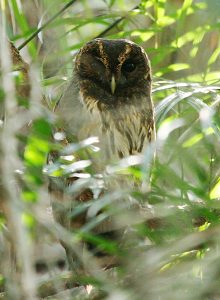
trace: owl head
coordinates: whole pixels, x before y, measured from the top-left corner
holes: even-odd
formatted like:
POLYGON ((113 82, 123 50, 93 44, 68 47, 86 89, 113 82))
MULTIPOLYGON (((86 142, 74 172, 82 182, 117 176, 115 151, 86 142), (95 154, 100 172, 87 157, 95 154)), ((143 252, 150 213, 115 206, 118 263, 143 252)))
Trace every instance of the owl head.
POLYGON ((151 70, 149 60, 143 48, 128 40, 124 39, 111 40, 103 39, 94 39, 81 48, 76 58, 75 65, 75 78, 77 79, 82 99, 89 105, 95 104, 102 108, 107 108, 109 109, 119 107, 126 104, 143 101, 143 99, 147 99, 151 92, 151 70))

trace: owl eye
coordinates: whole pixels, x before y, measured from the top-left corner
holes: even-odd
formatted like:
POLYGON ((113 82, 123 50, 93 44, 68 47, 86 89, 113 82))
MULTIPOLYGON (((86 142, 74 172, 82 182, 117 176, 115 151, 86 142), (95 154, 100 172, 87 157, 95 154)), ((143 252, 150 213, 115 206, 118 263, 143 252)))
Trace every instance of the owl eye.
POLYGON ((136 67, 135 63, 131 60, 127 60, 123 63, 122 68, 122 72, 130 73, 134 71, 136 68, 136 67))

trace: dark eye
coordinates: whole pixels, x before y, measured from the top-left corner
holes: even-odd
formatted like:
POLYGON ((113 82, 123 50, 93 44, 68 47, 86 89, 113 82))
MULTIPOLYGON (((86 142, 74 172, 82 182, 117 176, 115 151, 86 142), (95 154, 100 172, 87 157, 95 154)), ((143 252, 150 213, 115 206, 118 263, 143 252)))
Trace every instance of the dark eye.
POLYGON ((59 259, 56 263, 57 267, 61 270, 63 270, 64 269, 66 265, 66 261, 62 259, 59 259))
POLYGON ((123 63, 122 67, 122 71, 127 73, 131 73, 132 72, 136 69, 136 65, 135 64, 132 60, 127 60, 123 63))
POLYGON ((35 263, 35 269, 37 273, 41 273, 42 274, 47 272, 48 271, 48 267, 46 263, 43 261, 39 261, 35 263))

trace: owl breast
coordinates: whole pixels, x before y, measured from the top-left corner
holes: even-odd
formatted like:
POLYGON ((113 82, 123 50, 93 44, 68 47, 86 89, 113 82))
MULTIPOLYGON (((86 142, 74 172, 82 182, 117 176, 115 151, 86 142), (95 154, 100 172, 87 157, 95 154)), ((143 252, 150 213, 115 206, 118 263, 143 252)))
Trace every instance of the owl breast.
MULTIPOLYGON (((110 108, 106 109, 106 107, 93 99, 87 99, 83 98, 81 93, 81 101, 84 113, 88 116, 87 119, 88 123, 81 129, 82 135, 78 138, 86 138, 90 136, 98 136, 100 148, 102 153, 101 157, 108 161, 111 161, 131 155, 141 153, 146 145, 154 139, 154 124, 152 107, 147 104, 148 102, 145 95, 142 96, 143 100, 139 106, 130 104, 126 105, 125 104, 116 108, 110 108)), ((135 105, 136 101, 134 101, 135 105)))
POLYGON ((72 81, 67 88, 65 93, 56 109, 56 113, 62 118, 64 123, 63 125, 70 141, 75 140, 80 141, 92 136, 98 137, 99 141, 98 147, 100 148, 100 160, 105 163, 142 152, 145 146, 150 142, 154 140, 154 127, 153 110, 150 99, 148 99, 146 95, 139 95, 138 100, 134 99, 127 104, 119 105, 116 107, 106 108, 106 106, 81 92, 78 86, 72 81))

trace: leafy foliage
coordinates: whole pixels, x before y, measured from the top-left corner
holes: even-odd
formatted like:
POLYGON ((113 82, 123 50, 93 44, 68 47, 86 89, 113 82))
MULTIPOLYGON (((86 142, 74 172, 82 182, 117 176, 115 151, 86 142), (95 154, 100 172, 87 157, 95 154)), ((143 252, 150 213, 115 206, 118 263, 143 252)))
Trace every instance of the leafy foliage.
MULTIPOLYGON (((1 126, 1 185, 0 224, 1 228, 0 251, 3 259, 0 263, 0 288, 3 299, 36 299, 37 295, 42 298, 55 294, 55 298, 88 299, 162 299, 219 299, 219 225, 220 171, 219 63, 219 20, 217 12, 220 3, 216 0, 196 0, 88 1, 57 1, 3 0, 1 4, 1 84, 0 93, 2 120, 7 125, 1 126), (125 191, 118 183, 114 193, 100 194, 104 179, 94 174, 89 156, 96 155, 94 139, 66 145, 61 133, 55 132, 56 120, 52 111, 72 73, 72 58, 85 42, 95 37, 128 38, 143 46, 151 61, 154 79, 153 88, 157 134, 155 163, 150 166, 152 159, 152 149, 146 149, 143 162, 126 159, 108 167, 107 180, 119 174, 132 182, 142 183, 142 188, 132 187, 125 191), (48 277, 44 282, 34 280, 33 265, 37 258, 36 249, 40 248, 38 242, 50 244, 56 242, 56 237, 70 244, 80 257, 80 240, 89 241, 93 246, 111 253, 116 253, 124 259, 124 263, 113 275, 96 268, 92 253, 87 252, 85 262, 91 272, 89 276, 81 278, 67 272, 48 277), (86 223, 84 227, 71 233, 51 221, 50 213, 46 214, 49 204, 47 189, 48 173, 56 180, 78 172, 80 179, 68 188, 67 193, 74 197, 82 188, 93 187, 97 197, 89 203, 75 206, 70 218, 74 218, 88 208, 91 215, 104 208, 104 212, 86 223), (8 60, 3 32, 19 47, 32 33, 48 21, 47 26, 20 51, 30 66, 30 80, 31 92, 28 99, 18 99, 13 89, 13 83, 19 85, 19 73, 22 78, 22 69, 12 72, 4 62, 8 60), (122 250, 114 241, 92 235, 90 230, 107 215, 120 219, 131 229, 125 236, 125 245, 122 250), (136 215, 132 212, 126 213, 124 207, 118 204, 125 195, 134 199, 148 208, 140 222, 135 221, 136 215), (67 289, 80 281, 94 285, 93 291, 88 295, 75 287, 74 291, 67 289), (8 239, 12 242, 19 266, 16 275, 8 251, 8 239), (60 154, 56 162, 48 165, 47 157, 50 150, 60 154), (77 155, 86 159, 76 162, 77 155)), ((53 269, 50 259, 46 259, 49 270, 53 269)))

